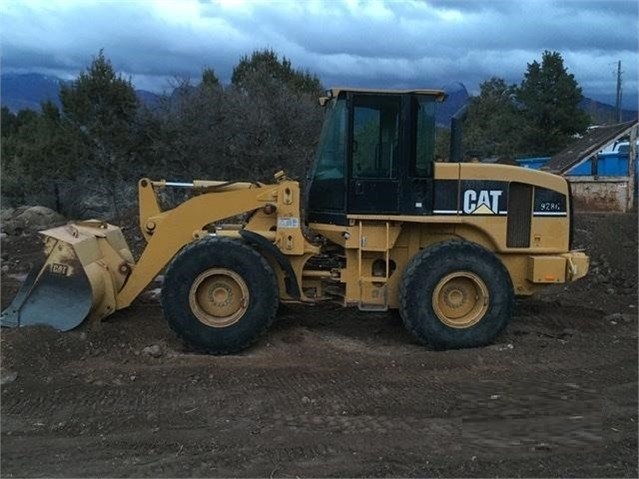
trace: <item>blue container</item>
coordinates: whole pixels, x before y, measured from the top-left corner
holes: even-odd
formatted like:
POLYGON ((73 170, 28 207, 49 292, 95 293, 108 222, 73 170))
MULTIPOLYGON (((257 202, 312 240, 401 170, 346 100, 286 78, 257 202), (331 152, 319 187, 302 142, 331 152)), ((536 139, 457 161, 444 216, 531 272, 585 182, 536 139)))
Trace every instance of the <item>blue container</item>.
MULTIPOLYGON (((627 176, 629 171, 628 153, 610 152, 608 153, 601 153, 598 155, 597 168, 596 174, 600 176, 627 176)), ((590 159, 585 162, 569 170, 566 174, 570 176, 588 176, 593 174, 592 165, 592 159, 590 159)))
POLYGON ((592 175, 592 160, 590 159, 583 163, 573 168, 566 173, 566 175, 573 176, 588 176, 592 175))
POLYGON ((627 176, 629 171, 628 164, 628 153, 603 153, 599 155, 598 166, 598 174, 602 176, 627 176))

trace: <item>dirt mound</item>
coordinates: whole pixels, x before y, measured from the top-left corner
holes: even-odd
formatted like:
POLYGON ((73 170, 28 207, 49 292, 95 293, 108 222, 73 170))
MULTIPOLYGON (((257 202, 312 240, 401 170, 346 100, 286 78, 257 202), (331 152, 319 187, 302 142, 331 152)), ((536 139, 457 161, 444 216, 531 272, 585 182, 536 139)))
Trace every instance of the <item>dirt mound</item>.
POLYGON ((619 313, 636 312, 638 296, 638 235, 637 212, 631 214, 609 213, 575 214, 574 248, 583 249, 590 257, 591 263, 588 275, 580 281, 543 290, 539 296, 543 298, 559 298, 564 304, 585 305, 596 308, 607 313, 619 313))

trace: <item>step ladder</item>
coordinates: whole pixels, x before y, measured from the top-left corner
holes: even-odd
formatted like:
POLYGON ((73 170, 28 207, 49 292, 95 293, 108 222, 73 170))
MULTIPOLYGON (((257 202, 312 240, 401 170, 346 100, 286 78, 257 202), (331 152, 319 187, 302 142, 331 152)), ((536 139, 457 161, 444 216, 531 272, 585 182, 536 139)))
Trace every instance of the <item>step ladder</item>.
MULTIPOLYGON (((390 223, 385 221, 385 232, 380 240, 379 235, 373 236, 368 235, 361 219, 359 222, 359 235, 358 258, 359 286, 360 290, 358 308, 362 311, 387 311, 389 299, 388 282, 390 267, 390 223), (369 270, 364 275, 363 266, 363 252, 378 252, 383 253, 383 258, 385 262, 385 272, 384 276, 372 276, 369 270)), ((369 228, 371 233, 373 229, 379 229, 378 225, 377 227, 369 228)))

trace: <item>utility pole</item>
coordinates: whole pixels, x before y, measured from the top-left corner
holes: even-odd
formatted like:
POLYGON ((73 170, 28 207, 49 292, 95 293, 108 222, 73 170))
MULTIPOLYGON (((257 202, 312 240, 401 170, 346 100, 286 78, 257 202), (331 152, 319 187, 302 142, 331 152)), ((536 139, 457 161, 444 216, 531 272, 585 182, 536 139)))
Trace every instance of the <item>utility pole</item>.
POLYGON ((621 73, 622 75, 621 68, 621 61, 618 61, 617 77, 616 94, 616 107, 617 123, 621 123, 622 119, 622 109, 621 105, 622 101, 622 92, 621 73))

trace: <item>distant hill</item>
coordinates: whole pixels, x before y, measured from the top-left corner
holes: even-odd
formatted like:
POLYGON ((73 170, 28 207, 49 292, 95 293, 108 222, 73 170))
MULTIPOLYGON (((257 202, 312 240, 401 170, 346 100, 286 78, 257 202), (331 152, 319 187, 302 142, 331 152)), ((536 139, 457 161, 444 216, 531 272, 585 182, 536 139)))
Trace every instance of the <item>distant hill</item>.
MULTIPOLYGON (((593 120, 593 124, 612 124, 617 123, 617 116, 616 107, 588 98, 584 98, 580 104, 581 108, 589 114, 593 120)), ((638 112, 636 111, 623 109, 621 112, 622 122, 630 121, 638 118, 638 112)))
MULTIPOLYGON (((30 109, 39 112, 41 103, 50 100, 59 107, 61 106, 59 96, 60 86, 66 82, 60 78, 34 73, 29 73, 25 74, 2 74, 0 77, 0 104, 7 107, 11 112, 16 113, 23 109, 30 109)), ((145 90, 136 90, 136 93, 142 104, 152 105, 157 103, 159 96, 153 93, 145 90)))
POLYGON ((2 74, 0 78, 0 103, 14 113, 23 109, 29 109, 38 111, 42 102, 50 100, 60 107, 59 92, 60 86, 64 81, 56 77, 43 75, 34 73, 26 74, 2 74))
MULTIPOLYGON (((60 107, 59 93, 60 85, 65 82, 59 78, 35 73, 25 74, 1 74, 0 79, 0 104, 7 107, 14 113, 23 109, 39 110, 42 102, 50 100, 60 107)), ((455 82, 442 88, 448 93, 448 99, 438 108, 436 121, 439 126, 450 127, 450 117, 467 102, 469 95, 463 84, 455 82)), ((582 108, 591 115, 595 124, 615 123, 615 107, 586 97, 581 104, 582 108)), ((149 91, 143 90, 135 90, 142 104, 153 105, 158 102, 159 96, 149 91)), ((637 117, 637 111, 629 110, 622 110, 622 121, 628 121, 637 117)))

